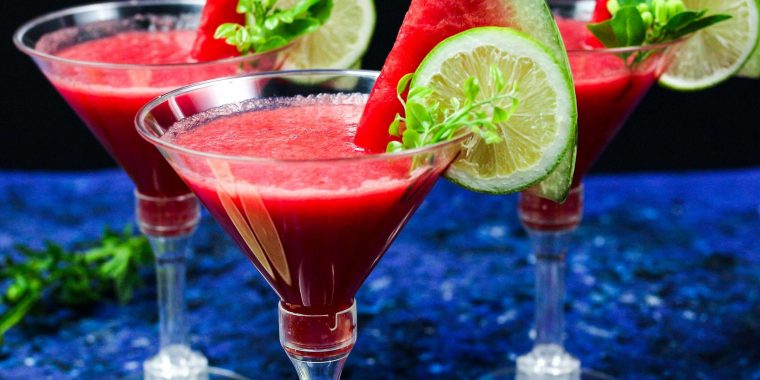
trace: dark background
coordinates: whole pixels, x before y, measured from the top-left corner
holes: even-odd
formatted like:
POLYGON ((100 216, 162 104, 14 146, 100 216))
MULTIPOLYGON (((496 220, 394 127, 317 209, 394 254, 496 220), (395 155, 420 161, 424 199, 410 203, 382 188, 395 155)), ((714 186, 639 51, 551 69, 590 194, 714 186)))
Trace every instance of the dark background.
MULTIPOLYGON (((760 80, 732 79, 718 87, 695 93, 679 93, 661 88, 653 89, 596 166, 596 171, 641 171, 730 168, 760 166, 760 80)), ((77 0, 0 0, 0 42, 2 46, 2 110, 2 134, 0 138, 0 169, 67 170, 93 169, 114 166, 113 162, 28 58, 14 48, 11 39, 13 31, 24 22, 38 15, 68 6, 96 2, 77 0)), ((364 68, 379 69, 391 47, 409 1, 399 0, 376 0, 378 19, 376 34, 364 61, 364 68)))

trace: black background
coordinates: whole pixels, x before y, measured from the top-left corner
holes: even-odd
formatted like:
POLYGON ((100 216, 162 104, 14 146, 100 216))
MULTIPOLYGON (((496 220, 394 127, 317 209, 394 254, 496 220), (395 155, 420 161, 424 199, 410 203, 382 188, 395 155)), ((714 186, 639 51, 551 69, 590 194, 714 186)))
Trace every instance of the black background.
MULTIPOLYGON (((760 80, 733 79, 717 87, 697 93, 679 93, 655 87, 634 114, 597 165, 595 171, 640 171, 728 168, 760 166, 760 80)), ((0 169, 69 170, 93 169, 114 166, 113 162, 28 58, 14 48, 11 39, 13 31, 24 22, 38 15, 73 5, 89 3, 81 0, 0 0, 2 59, 2 87, 0 91, 3 111, 0 138, 0 169)), ((392 45, 409 1, 399 0, 376 0, 378 20, 376 33, 364 61, 364 68, 379 69, 392 45)))

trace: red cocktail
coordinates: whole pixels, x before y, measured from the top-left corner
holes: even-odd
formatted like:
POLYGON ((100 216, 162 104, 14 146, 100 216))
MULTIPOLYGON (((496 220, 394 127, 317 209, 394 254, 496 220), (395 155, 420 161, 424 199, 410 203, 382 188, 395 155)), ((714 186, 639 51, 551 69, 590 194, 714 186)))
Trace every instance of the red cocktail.
POLYGON ((124 169, 136 185, 137 220, 141 231, 148 236, 156 256, 159 295, 160 353, 144 363, 145 376, 152 379, 187 378, 208 378, 207 359, 201 354, 190 350, 184 316, 185 261, 190 245, 190 239, 199 221, 199 206, 195 197, 153 146, 141 139, 134 129, 134 117, 140 107, 154 97, 189 83, 240 73, 275 69, 279 51, 201 63, 193 63, 190 54, 204 1, 196 0, 150 0, 97 4, 71 8, 39 17, 18 29, 13 40, 21 50, 31 56, 46 76, 112 156, 124 169))
POLYGON ((298 73, 255 75, 193 86, 168 94, 166 98, 151 102, 138 116, 138 128, 145 137, 159 147, 174 167, 280 296, 280 335, 282 344, 302 375, 319 363, 321 369, 338 365, 327 378, 336 378, 356 338, 354 296, 367 276, 441 174, 457 156, 462 138, 420 149, 391 154, 370 154, 356 147, 353 142, 356 127, 376 73, 308 71, 298 73), (176 123, 158 118, 172 105, 182 105, 178 114, 191 116, 176 123))
POLYGON ((533 350, 517 359, 518 378, 527 377, 554 376, 558 379, 596 379, 594 375, 581 371, 580 361, 565 351, 563 344, 564 336, 564 268, 567 250, 573 231, 581 223, 583 208, 583 178, 649 89, 667 67, 668 57, 665 53, 669 45, 656 45, 626 48, 606 49, 594 38, 587 28, 588 21, 569 18, 581 18, 594 6, 592 1, 548 1, 555 12, 555 17, 566 47, 574 79, 578 108, 578 141, 573 186, 566 201, 562 204, 541 198, 529 191, 522 193, 518 204, 520 220, 529 233, 536 259, 536 294, 535 337, 533 350))
POLYGON ((578 107, 578 139, 576 163, 573 181, 574 189, 566 202, 560 204, 524 193, 519 204, 522 222, 533 230, 556 231, 575 227, 580 223, 582 215, 582 192, 580 188, 582 180, 636 107, 666 68, 667 57, 664 53, 669 45, 662 45, 628 48, 609 49, 599 48, 599 44, 588 30, 586 21, 572 20, 557 16, 556 20, 565 43, 573 75, 578 107))

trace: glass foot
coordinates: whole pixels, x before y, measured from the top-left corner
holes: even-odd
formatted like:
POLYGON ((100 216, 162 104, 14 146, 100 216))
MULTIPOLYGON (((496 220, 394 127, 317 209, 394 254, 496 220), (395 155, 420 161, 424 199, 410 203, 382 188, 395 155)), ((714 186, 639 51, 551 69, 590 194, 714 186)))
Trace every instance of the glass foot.
POLYGON ((209 376, 208 377, 209 380, 251 380, 251 379, 242 375, 236 373, 230 370, 214 367, 209 367, 208 372, 209 376))
POLYGON ((580 361, 565 351, 563 347, 555 344, 541 344, 535 346, 532 351, 517 358, 517 380, 547 379, 556 380, 576 380, 580 378, 580 361))
MULTIPOLYGON (((568 377, 554 377, 550 375, 536 375, 532 376, 524 374, 517 375, 516 371, 514 368, 504 369, 485 375, 478 380, 561 380, 568 379, 568 377)), ((615 380, 615 378, 605 374, 586 369, 581 369, 575 378, 578 380, 615 380)))
POLYGON ((201 354, 190 349, 189 347, 181 345, 172 345, 164 348, 155 356, 149 359, 143 363, 144 380, 205 380, 209 379, 209 369, 207 359, 201 354))

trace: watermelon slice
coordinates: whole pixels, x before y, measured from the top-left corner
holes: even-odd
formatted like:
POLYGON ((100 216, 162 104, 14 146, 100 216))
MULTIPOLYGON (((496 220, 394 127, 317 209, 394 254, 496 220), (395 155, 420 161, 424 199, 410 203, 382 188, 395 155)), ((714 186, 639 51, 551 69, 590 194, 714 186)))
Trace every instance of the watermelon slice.
POLYGON ((355 144, 371 152, 384 152, 392 138, 387 131, 397 113, 403 113, 403 108, 397 98, 396 87, 401 77, 408 73, 414 72, 425 56, 441 41, 451 36, 472 28, 484 26, 507 26, 525 32, 546 46, 560 62, 566 62, 567 57, 545 0, 412 0, 392 50, 386 60, 380 75, 369 98, 356 134, 355 144))
POLYGON ((612 16, 607 7, 608 0, 597 0, 595 8, 592 16, 591 23, 597 23, 605 21, 611 18, 612 16))
POLYGON ((245 24, 245 15, 236 13, 237 5, 239 0, 208 0, 205 5, 202 13, 199 26, 196 33, 196 38, 191 53, 191 57, 198 61, 209 61, 232 57, 240 55, 236 47, 229 45, 223 40, 214 39, 215 32, 219 25, 226 23, 237 23, 243 25, 245 24))

